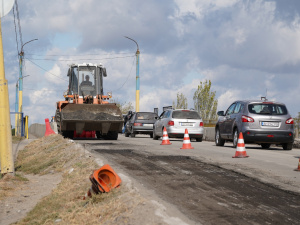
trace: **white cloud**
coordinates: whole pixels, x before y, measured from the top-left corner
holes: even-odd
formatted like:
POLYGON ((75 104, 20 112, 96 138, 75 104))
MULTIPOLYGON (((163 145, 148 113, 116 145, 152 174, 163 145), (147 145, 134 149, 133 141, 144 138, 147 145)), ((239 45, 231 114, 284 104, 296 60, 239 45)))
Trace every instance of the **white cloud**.
MULTIPOLYGON (((69 63, 100 62, 107 68, 108 77, 104 78, 104 92, 113 91, 113 97, 122 102, 132 102, 135 106, 136 71, 135 58, 136 44, 122 36, 128 36, 137 40, 140 48, 140 109, 152 111, 154 107, 161 107, 172 104, 176 97, 177 92, 183 93, 188 99, 189 108, 193 107, 193 93, 200 81, 212 80, 212 91, 216 91, 219 103, 219 109, 226 110, 230 103, 237 99, 261 98, 268 91, 268 97, 287 103, 289 110, 295 114, 299 109, 292 96, 300 96, 300 79, 299 75, 300 63, 300 5, 287 1, 283 4, 272 0, 202 0, 147 1, 142 4, 137 0, 128 0, 120 2, 116 0, 100 2, 94 0, 62 1, 19 1, 19 5, 23 42, 36 38, 40 39, 25 46, 25 63, 23 75, 31 75, 24 79, 24 109, 35 121, 41 114, 41 123, 47 114, 55 111, 55 102, 63 99, 62 93, 66 90, 68 84, 66 75, 69 63), (122 58, 127 54, 133 57, 122 58), (293 11, 286 10, 293 7, 293 11)), ((15 91, 15 84, 18 77, 18 62, 15 39, 13 17, 11 13, 3 19, 3 33, 6 73, 9 85, 11 111, 14 111, 15 91)))
MULTIPOLYGON (((54 64, 53 68, 47 73, 57 75, 55 76, 45 76, 48 81, 53 84, 60 84, 62 79, 63 79, 61 72, 61 71, 60 67, 56 64, 54 64)), ((67 71, 64 73, 67 74, 67 71)))

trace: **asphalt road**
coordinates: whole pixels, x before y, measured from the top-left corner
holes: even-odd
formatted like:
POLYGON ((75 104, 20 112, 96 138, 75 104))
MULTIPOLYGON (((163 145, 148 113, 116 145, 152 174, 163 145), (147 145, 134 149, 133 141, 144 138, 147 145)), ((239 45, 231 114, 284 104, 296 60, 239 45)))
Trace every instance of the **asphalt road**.
POLYGON ((155 141, 144 135, 138 135, 134 138, 126 138, 120 134, 118 141, 86 140, 76 140, 76 142, 84 144, 86 148, 113 162, 135 179, 141 182, 167 202, 174 205, 184 214, 197 223, 214 224, 300 224, 300 172, 294 171, 298 166, 300 154, 300 149, 285 151, 280 147, 273 146, 267 150, 263 150, 259 145, 246 145, 246 151, 250 158, 231 158, 235 155, 236 149, 232 148, 232 143, 226 143, 224 147, 218 147, 212 142, 190 142, 194 149, 182 150, 183 141, 178 139, 170 139, 172 145, 160 145, 161 140, 155 141))

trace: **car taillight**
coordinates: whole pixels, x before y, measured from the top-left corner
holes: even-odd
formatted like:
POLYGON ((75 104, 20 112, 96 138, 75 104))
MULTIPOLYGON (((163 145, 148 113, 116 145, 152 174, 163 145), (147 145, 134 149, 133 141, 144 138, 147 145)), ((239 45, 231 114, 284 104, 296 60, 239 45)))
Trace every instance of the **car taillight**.
POLYGON ((200 127, 203 127, 204 126, 203 122, 200 122, 200 127))
POLYGON ((285 123, 288 124, 294 124, 294 122, 293 118, 288 118, 290 119, 287 119, 285 123))
POLYGON ((140 123, 134 123, 134 126, 142 126, 144 124, 140 123))
POLYGON ((242 122, 244 122, 253 123, 254 121, 254 119, 250 117, 246 116, 243 115, 242 118, 242 122))
POLYGON ((168 126, 174 126, 174 121, 169 121, 168 124, 168 126))

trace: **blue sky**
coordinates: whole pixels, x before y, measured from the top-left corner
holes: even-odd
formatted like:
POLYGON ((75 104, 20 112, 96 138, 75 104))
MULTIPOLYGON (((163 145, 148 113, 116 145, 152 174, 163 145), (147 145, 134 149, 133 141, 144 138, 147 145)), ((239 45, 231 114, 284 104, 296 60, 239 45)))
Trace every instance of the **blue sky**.
MULTIPOLYGON (((231 102, 238 99, 259 99, 267 94, 268 99, 286 103, 292 116, 296 116, 300 110, 299 105, 300 87, 300 2, 295 0, 185 0, 169 0, 165 1, 151 0, 142 2, 137 0, 105 0, 43 1, 24 1, 19 0, 18 4, 23 43, 36 38, 39 39, 24 46, 25 58, 23 75, 30 75, 24 79, 24 113, 29 116, 30 123, 43 123, 45 118, 50 118, 55 112, 55 102, 64 99, 62 95, 68 85, 66 73, 69 64, 86 62, 101 63, 107 68, 108 76, 104 81, 104 92, 112 91, 114 99, 120 102, 132 102, 135 106, 135 43, 123 37, 128 36, 138 41, 140 49, 140 111, 151 111, 157 106, 161 112, 163 106, 171 105, 176 99, 177 92, 182 93, 188 98, 188 107, 193 108, 193 95, 200 81, 210 80, 219 102, 218 110, 226 110, 231 102)), ((11 111, 15 111, 15 85, 19 75, 17 49, 13 11, 2 18, 2 30, 6 77, 9 83, 9 95, 11 111)))

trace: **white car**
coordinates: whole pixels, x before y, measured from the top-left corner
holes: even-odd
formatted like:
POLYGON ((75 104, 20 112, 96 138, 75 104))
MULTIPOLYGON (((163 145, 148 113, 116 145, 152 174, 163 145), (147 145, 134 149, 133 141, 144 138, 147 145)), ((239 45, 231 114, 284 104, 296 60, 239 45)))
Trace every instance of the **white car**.
POLYGON ((197 111, 192 110, 180 109, 168 109, 163 112, 153 126, 153 139, 158 141, 158 138, 163 136, 163 131, 165 127, 169 136, 167 137, 174 138, 183 138, 185 133, 185 129, 188 129, 188 133, 190 138, 195 138, 197 142, 201 142, 203 137, 203 122, 200 116, 197 111))

